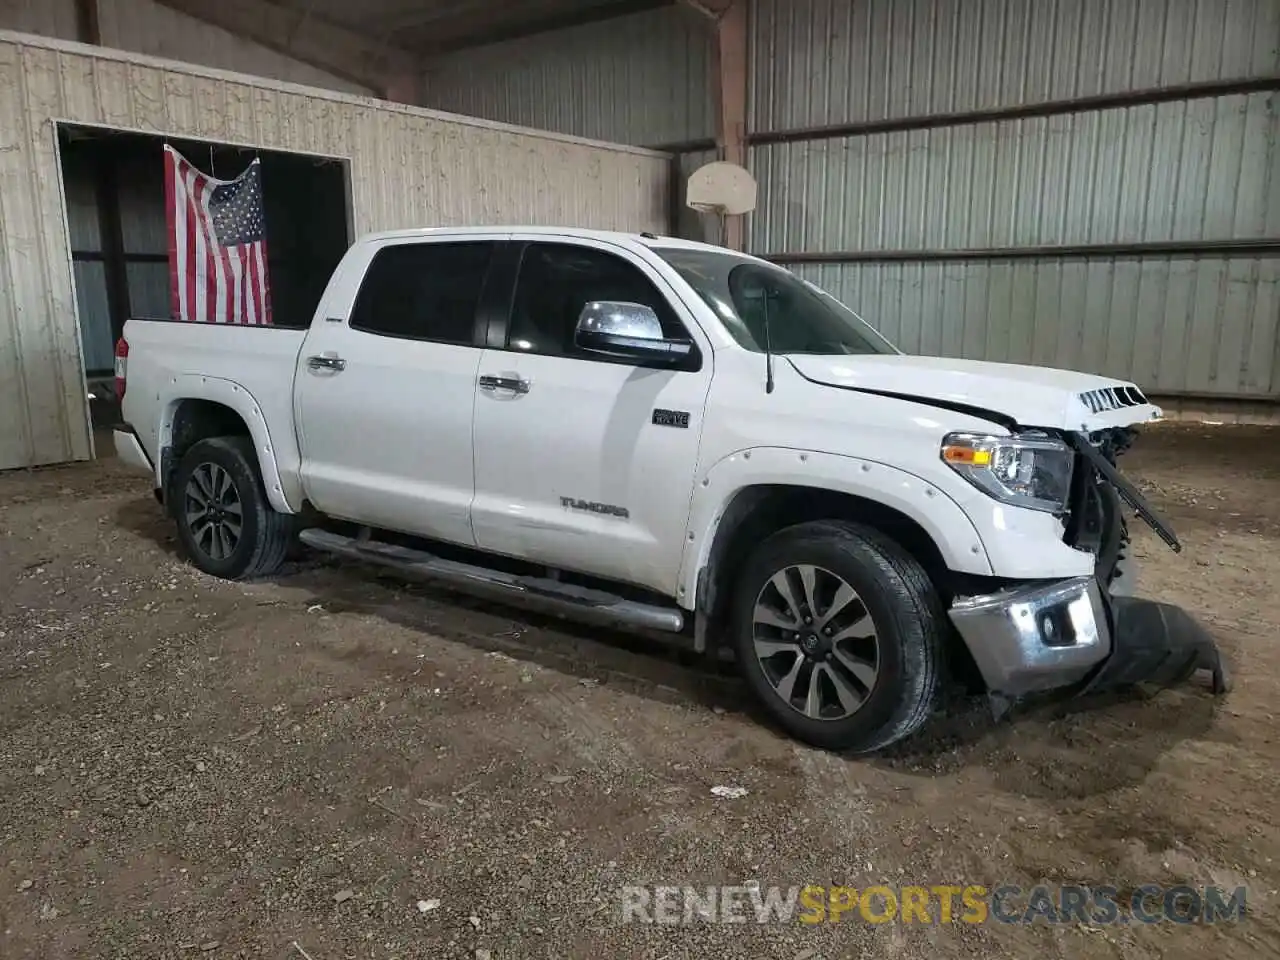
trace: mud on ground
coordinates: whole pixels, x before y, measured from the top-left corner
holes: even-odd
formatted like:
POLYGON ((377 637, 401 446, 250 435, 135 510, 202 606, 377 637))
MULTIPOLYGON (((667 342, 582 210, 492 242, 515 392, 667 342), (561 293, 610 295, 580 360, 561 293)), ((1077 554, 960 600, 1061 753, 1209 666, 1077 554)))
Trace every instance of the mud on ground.
POLYGON ((879 760, 848 760, 794 744, 761 721, 734 680, 702 671, 635 638, 570 627, 310 560, 269 582, 230 585, 185 566, 146 484, 109 462, 0 476, 0 861, 0 957, 312 957, 676 958, 1013 957, 1273 957, 1280 953, 1280 863, 1277 623, 1280 619, 1280 431, 1164 425, 1144 435, 1125 464, 1174 522, 1187 548, 1176 556, 1146 531, 1136 535, 1146 592, 1198 611, 1234 664, 1236 690, 1218 706, 1192 690, 1094 706, 1086 712, 1037 711, 994 725, 975 709, 940 718, 924 737, 879 760), (643 926, 618 922, 621 885, 733 883, 772 885, 1090 883, 1131 891, 1142 883, 1247 886, 1248 917, 1236 924, 1093 926, 830 924, 643 926), (712 796, 716 784, 747 788, 739 800, 712 796))

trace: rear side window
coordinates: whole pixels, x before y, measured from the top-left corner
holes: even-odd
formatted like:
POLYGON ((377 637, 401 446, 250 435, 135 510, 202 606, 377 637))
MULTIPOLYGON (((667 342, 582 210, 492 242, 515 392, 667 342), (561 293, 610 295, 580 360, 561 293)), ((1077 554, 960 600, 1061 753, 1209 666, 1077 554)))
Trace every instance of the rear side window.
POLYGON ((493 242, 478 242, 404 244, 385 247, 374 256, 355 301, 349 324, 354 329, 392 337, 472 346, 475 341, 476 311, 495 246, 493 242))

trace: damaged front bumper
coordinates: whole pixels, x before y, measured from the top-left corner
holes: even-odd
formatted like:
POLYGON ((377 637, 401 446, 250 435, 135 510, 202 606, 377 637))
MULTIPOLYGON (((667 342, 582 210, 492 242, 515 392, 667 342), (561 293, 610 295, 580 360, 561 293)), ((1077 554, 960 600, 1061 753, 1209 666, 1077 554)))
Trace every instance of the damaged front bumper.
POLYGON ((1073 687, 1078 694, 1118 689, 1144 683, 1168 687, 1187 681, 1200 669, 1208 672, 1211 692, 1220 695, 1229 689, 1229 677, 1219 650, 1209 633, 1180 607, 1136 597, 1110 594, 1091 576, 1060 581, 1022 585, 988 595, 958 598, 950 609, 950 618, 969 650, 991 695, 1011 700, 1032 694, 1073 687))

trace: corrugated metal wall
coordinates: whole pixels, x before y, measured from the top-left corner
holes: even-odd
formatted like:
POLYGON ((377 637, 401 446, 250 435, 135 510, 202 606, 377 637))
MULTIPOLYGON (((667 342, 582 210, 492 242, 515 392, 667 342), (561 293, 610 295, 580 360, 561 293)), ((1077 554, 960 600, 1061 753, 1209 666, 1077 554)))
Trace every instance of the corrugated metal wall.
POLYGON ((1278 117, 1271 93, 1256 93, 1060 115, 761 146, 752 150, 753 171, 768 187, 751 222, 750 245, 759 251, 951 249, 1280 237, 1280 177, 1275 178, 1278 117))
POLYGON ((752 8, 752 59, 751 130, 762 131, 993 108, 1225 78, 1272 75, 1280 64, 1280 8, 1274 0, 855 0, 754 0, 752 8))
MULTIPOLYGON (((105 46, 281 80, 361 94, 371 94, 369 89, 190 17, 150 0, 96 0, 99 11, 99 30, 105 46)), ((26 32, 67 40, 78 40, 75 0, 0 0, 0 29, 26 32)))
POLYGON ((1280 116, 1280 0, 754 0, 752 24, 751 134, 765 141, 778 132, 844 124, 868 124, 866 132, 759 144, 751 148, 749 164, 760 183, 761 206, 748 222, 748 247, 761 254, 847 254, 852 262, 802 263, 794 268, 829 288, 910 351, 1081 368, 1129 378, 1163 394, 1265 397, 1280 393, 1280 254, 1257 243, 1245 254, 1214 248, 1219 241, 1280 241, 1280 116), (1270 77, 1260 92, 1215 95, 1125 106, 1113 101, 1045 116, 944 118, 948 114, 996 110, 1172 86, 1270 77), (1179 244, 1178 249, 1096 250, 1096 245, 1179 244), (1071 255, 1031 252, 1026 247, 1072 246, 1071 255))
POLYGON ((604 140, 652 146, 704 138, 712 131, 712 118, 709 82, 710 34, 701 16, 686 7, 675 5, 629 16, 460 52, 429 63, 424 79, 424 102, 434 108, 604 140))
POLYGON ((0 409, 6 412, 0 435, 0 468, 88 458, 90 447, 64 203, 56 148, 55 119, 349 159, 355 232, 425 225, 516 222, 638 230, 663 230, 668 210, 669 158, 648 151, 590 143, 386 104, 72 44, 0 33, 0 409))

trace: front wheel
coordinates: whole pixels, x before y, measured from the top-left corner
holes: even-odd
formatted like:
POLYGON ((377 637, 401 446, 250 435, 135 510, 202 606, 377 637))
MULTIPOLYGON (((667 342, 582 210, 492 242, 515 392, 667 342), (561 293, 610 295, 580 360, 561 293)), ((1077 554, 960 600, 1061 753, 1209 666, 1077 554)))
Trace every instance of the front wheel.
POLYGON ((277 570, 284 561, 293 533, 293 517, 275 512, 267 500, 251 439, 233 436, 206 439, 195 444, 181 458, 171 487, 172 509, 186 554, 199 569, 214 576, 233 580, 267 575, 277 570))
POLYGON ((737 661, 747 683, 771 715, 794 737, 819 748, 862 753, 877 751, 916 732, 936 705, 940 693, 946 620, 938 595, 922 566, 909 554, 873 528, 837 521, 819 521, 792 526, 769 537, 749 557, 734 594, 733 639, 737 661))

